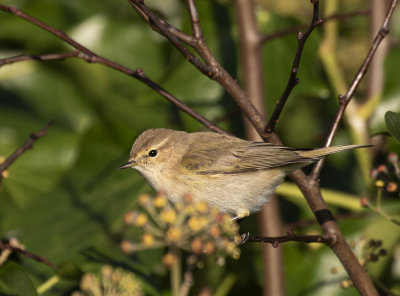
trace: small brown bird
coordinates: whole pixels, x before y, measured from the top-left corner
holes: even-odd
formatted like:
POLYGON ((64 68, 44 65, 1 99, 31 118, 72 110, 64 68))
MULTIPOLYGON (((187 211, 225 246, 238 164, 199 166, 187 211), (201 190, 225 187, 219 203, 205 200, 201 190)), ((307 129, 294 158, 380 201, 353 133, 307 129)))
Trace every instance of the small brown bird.
POLYGON ((166 129, 150 129, 138 136, 131 149, 129 161, 119 169, 133 168, 140 172, 152 187, 157 191, 163 191, 172 202, 176 202, 186 194, 190 194, 196 201, 204 201, 224 212, 231 213, 241 218, 260 210, 263 205, 268 202, 272 193, 279 185, 286 175, 297 169, 317 161, 326 155, 350 149, 365 147, 369 145, 354 145, 329 147, 310 150, 301 150, 260 142, 247 141, 235 137, 209 132, 201 132, 189 133, 166 129))

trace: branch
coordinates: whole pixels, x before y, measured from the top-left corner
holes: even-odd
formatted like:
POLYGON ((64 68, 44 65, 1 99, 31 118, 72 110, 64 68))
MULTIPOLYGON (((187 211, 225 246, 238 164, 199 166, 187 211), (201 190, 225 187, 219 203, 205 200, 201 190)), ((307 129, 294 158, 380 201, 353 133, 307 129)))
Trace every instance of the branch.
POLYGON ((140 81, 150 87, 180 109, 190 115, 211 130, 223 134, 229 134, 182 102, 146 76, 143 71, 140 69, 133 70, 122 65, 107 59, 96 54, 71 38, 63 32, 55 29, 48 25, 24 13, 14 6, 10 6, 10 7, 0 4, 0 10, 11 13, 55 35, 78 50, 70 53, 44 55, 40 56, 26 55, 2 59, 0 61, 0 67, 3 65, 25 60, 53 60, 69 58, 73 57, 82 59, 90 63, 99 63, 128 75, 140 81))
POLYGON ((303 33, 299 32, 297 36, 298 44, 296 53, 291 70, 288 82, 283 93, 277 102, 272 114, 265 128, 265 132, 269 134, 275 130, 275 126, 278 121, 283 108, 291 92, 294 87, 298 82, 297 75, 299 67, 301 57, 304 47, 306 41, 309 36, 314 29, 322 23, 322 21, 319 17, 319 0, 312 0, 313 6, 313 14, 312 19, 307 30, 303 33))
MULTIPOLYGON (((330 146, 338 128, 340 122, 343 116, 345 110, 348 104, 353 97, 356 89, 357 89, 362 79, 367 72, 369 66, 374 55, 377 50, 380 43, 387 35, 389 31, 389 22, 391 18, 395 8, 399 0, 392 0, 383 22, 380 29, 376 35, 371 45, 370 49, 357 73, 353 79, 353 80, 345 95, 339 95, 339 104, 340 104, 330 131, 325 142, 325 147, 330 146)), ((317 179, 322 169, 325 160, 322 159, 316 163, 310 175, 315 179, 317 179)))
POLYGON ((313 235, 295 235, 292 231, 288 231, 286 236, 273 237, 269 237, 251 236, 245 237, 242 243, 249 242, 260 242, 267 243, 271 244, 274 248, 278 247, 280 243, 291 241, 301 242, 308 243, 323 243, 329 246, 334 244, 336 242, 336 238, 333 234, 313 235))
POLYGON ((139 76, 139 80, 147 85, 160 94, 174 105, 181 110, 185 112, 201 123, 210 130, 217 132, 221 134, 230 134, 222 129, 212 122, 205 118, 205 117, 198 113, 171 94, 169 93, 160 86, 150 79, 145 75, 142 69, 137 69, 136 71, 139 76))
POLYGON ((23 254, 24 256, 32 259, 38 262, 44 263, 45 264, 55 270, 58 268, 52 263, 45 258, 34 254, 27 251, 21 248, 13 246, 12 245, 0 242, 0 250, 8 250, 19 253, 23 254))
MULTIPOLYGON (((262 44, 260 43, 261 35, 258 27, 254 0, 234 0, 239 35, 240 57, 243 86, 249 98, 258 109, 264 117, 266 112, 265 103, 263 71, 262 44)), ((263 295, 268 295, 281 296, 285 295, 285 285, 283 265, 283 248, 274 248, 269 245, 264 244, 261 249, 262 255, 262 267, 263 273, 262 277, 263 295)), ((264 206, 258 214, 259 234, 264 237, 279 236, 281 233, 282 224, 281 220, 278 200, 276 197, 272 197, 268 204, 264 206)), ((247 119, 243 117, 243 123, 247 140, 258 141, 262 140, 255 129, 247 119)))
POLYGON ((340 261, 360 294, 364 296, 378 296, 378 294, 369 275, 360 264, 339 228, 332 214, 324 200, 321 194, 318 181, 309 176, 304 178, 304 174, 301 170, 297 170, 289 176, 295 181, 305 197, 319 224, 324 234, 335 235, 335 243, 330 246, 340 261))
POLYGON ((29 140, 16 150, 2 163, 0 163, 0 184, 3 178, 3 173, 6 169, 10 167, 12 163, 26 151, 33 148, 33 143, 37 140, 42 137, 46 134, 48 128, 51 126, 52 122, 50 122, 38 132, 36 133, 32 133, 29 138, 29 140))
POLYGON ((23 19, 29 22, 34 24, 39 27, 53 34, 67 43, 78 50, 89 55, 95 56, 96 54, 91 51, 71 38, 63 32, 52 27, 24 13, 16 7, 14 6, 8 6, 1 4, 0 5, 0 10, 10 13, 23 19))

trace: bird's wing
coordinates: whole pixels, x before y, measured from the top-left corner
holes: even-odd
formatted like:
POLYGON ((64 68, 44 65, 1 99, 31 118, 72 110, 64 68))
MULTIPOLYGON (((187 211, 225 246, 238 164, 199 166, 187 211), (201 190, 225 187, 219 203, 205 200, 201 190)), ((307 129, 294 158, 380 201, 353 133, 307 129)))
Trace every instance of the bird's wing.
POLYGON ((319 158, 306 157, 302 156, 294 149, 282 146, 272 145, 267 143, 259 142, 251 142, 242 157, 239 166, 243 169, 248 169, 259 170, 271 168, 282 167, 282 168, 286 167, 290 170, 291 169, 299 168, 315 161, 319 158))
POLYGON ((291 167, 296 168, 301 167, 316 160, 315 158, 303 157, 290 148, 270 144, 261 142, 250 142, 234 138, 229 141, 219 141, 217 146, 215 141, 203 142, 194 141, 188 151, 183 155, 182 162, 184 168, 198 174, 237 174, 261 170, 278 167, 291 167))

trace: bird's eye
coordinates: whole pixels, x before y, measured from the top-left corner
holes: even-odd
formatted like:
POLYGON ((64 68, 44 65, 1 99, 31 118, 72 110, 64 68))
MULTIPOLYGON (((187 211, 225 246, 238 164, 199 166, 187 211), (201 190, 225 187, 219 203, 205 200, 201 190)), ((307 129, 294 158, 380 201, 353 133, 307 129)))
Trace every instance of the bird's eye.
POLYGON ((150 157, 154 157, 157 156, 157 152, 158 154, 157 150, 150 150, 148 154, 150 157))

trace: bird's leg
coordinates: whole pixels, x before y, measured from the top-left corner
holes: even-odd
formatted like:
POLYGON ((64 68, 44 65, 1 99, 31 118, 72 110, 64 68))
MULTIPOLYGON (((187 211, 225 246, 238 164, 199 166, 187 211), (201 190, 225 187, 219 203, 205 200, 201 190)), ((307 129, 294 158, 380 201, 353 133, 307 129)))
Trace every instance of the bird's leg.
POLYGON ((246 243, 250 236, 250 234, 251 233, 248 232, 240 234, 240 236, 241 240, 239 244, 243 244, 246 243))

